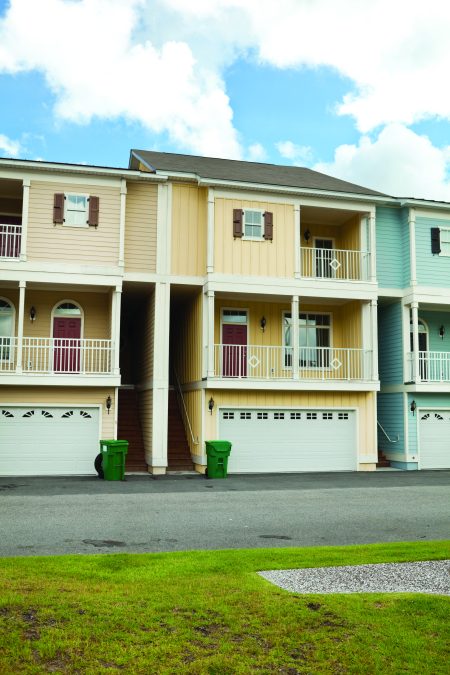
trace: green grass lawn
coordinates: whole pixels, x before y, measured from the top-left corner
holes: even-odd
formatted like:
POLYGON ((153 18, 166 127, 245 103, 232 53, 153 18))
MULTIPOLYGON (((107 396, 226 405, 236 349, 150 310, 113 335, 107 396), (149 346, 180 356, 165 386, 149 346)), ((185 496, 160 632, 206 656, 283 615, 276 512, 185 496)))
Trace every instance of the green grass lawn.
POLYGON ((110 673, 116 671, 131 673, 210 673, 215 675, 241 673, 357 673, 361 675, 372 673, 449 673, 449 598, 411 594, 305 595, 286 593, 256 575, 257 570, 450 558, 450 541, 344 547, 296 548, 149 554, 128 554, 1 559, 0 563, 1 585, 0 614, 1 624, 0 673, 110 673))

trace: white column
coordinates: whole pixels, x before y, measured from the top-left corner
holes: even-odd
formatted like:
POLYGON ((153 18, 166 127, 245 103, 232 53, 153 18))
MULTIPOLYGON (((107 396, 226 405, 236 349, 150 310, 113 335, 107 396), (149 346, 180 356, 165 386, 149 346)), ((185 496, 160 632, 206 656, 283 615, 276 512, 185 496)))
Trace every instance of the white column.
POLYGON ((208 191, 208 200, 207 223, 207 273, 214 273, 214 258, 215 236, 215 213, 214 190, 210 188, 208 191))
POLYGON ((121 179, 120 202, 120 210, 119 233, 119 266, 124 267, 125 263, 125 243, 126 209, 126 205, 127 185, 125 179, 121 179))
POLYGON ((372 300, 370 303, 371 325, 371 333, 372 355, 372 379, 376 381, 379 379, 378 366, 378 332, 377 309, 378 305, 377 300, 372 300))
POLYGON ((377 278, 376 263, 376 222, 375 213, 374 211, 369 214, 369 229, 370 251, 370 265, 369 276, 371 282, 376 282, 377 278))
POLYGON ((121 309, 121 303, 122 289, 120 286, 116 286, 112 297, 111 338, 113 353, 113 372, 116 376, 120 374, 120 331, 121 309))
POLYGON ((411 349, 410 325, 411 319, 410 309, 408 305, 402 304, 402 337, 403 359, 403 382, 409 382, 413 380, 413 371, 414 365, 409 356, 411 349))
POLYGON ((20 261, 27 261, 27 235, 28 229, 29 205, 30 179, 23 179, 23 189, 22 212, 22 231, 21 238, 20 261))
POLYGON ((164 472, 167 465, 168 406, 169 376, 169 349, 170 327, 170 283, 156 283, 154 294, 154 337, 153 400, 152 450, 151 467, 157 467, 156 473, 164 472))
POLYGON ((295 249, 294 266, 294 278, 301 278, 301 218, 300 205, 296 204, 294 208, 294 245, 295 249))
POLYGON ((25 297, 26 281, 19 281, 19 299, 18 316, 17 339, 16 368, 16 373, 20 375, 23 371, 23 337, 24 319, 25 297))
POLYGON ((207 293, 205 290, 202 294, 202 379, 206 379, 208 372, 208 339, 209 329, 208 298, 207 293))
POLYGON ((208 326, 208 339, 207 364, 208 362, 207 371, 207 377, 215 377, 215 363, 214 340, 214 323, 215 301, 215 295, 214 291, 207 291, 207 304, 208 326))
POLYGON ((415 226, 415 208, 410 208, 408 213, 409 235, 409 242, 410 264, 410 280, 411 286, 415 286, 417 284, 416 269, 416 249, 415 226))
MULTIPOLYGON (((362 302, 361 305, 362 330, 361 345, 364 350, 368 350, 372 355, 374 347, 374 344, 372 332, 372 311, 370 302, 362 302)), ((368 362, 364 354, 364 379, 372 379, 372 367, 373 361, 368 362), (370 363, 370 367, 368 367, 368 363, 370 363)))
POLYGON ((293 295, 291 301, 291 316, 292 324, 291 328, 292 342, 292 371, 294 381, 299 379, 299 295, 293 295))
POLYGON ((420 383, 421 379, 420 377, 419 356, 419 348, 418 325, 418 302, 412 302, 411 305, 412 315, 413 349, 414 376, 414 382, 420 383))

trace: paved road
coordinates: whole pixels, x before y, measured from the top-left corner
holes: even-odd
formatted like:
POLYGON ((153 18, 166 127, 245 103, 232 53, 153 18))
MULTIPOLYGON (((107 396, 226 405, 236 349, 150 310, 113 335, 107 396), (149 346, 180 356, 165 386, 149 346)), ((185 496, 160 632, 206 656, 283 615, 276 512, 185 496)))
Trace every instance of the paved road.
POLYGON ((0 556, 117 552, 147 552, 202 549, 326 545, 442 539, 450 539, 450 471, 395 472, 233 476, 222 482, 193 475, 164 477, 130 476, 122 483, 100 481, 96 478, 0 478, 0 556))

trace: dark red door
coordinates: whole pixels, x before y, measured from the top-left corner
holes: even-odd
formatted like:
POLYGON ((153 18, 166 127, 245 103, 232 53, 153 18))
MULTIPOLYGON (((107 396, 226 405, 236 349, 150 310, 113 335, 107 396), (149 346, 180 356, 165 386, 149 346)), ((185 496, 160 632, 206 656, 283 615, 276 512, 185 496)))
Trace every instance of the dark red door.
POLYGON ((75 373, 80 371, 80 350, 81 322, 81 318, 61 318, 55 317, 53 325, 54 349, 54 372, 61 373, 75 373))
POLYGON ((222 337, 223 349, 222 360, 222 373, 223 377, 246 377, 247 373, 247 325, 242 325, 224 324, 222 328, 222 337))

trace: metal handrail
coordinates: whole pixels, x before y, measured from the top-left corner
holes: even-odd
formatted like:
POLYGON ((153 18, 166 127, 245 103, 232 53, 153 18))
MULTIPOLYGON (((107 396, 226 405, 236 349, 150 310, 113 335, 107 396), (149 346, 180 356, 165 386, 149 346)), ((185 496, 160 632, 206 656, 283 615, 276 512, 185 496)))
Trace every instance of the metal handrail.
POLYGON ((399 442, 400 438, 400 437, 397 433, 397 439, 395 440, 390 438, 389 436, 378 420, 377 423, 377 424, 380 428, 389 442, 393 444, 399 442))
POLYGON ((199 440, 194 437, 190 421, 189 416, 185 403, 179 380, 176 372, 173 367, 173 371, 175 383, 175 390, 178 398, 181 403, 183 416, 183 420, 189 431, 192 441, 193 445, 199 445, 199 440))

